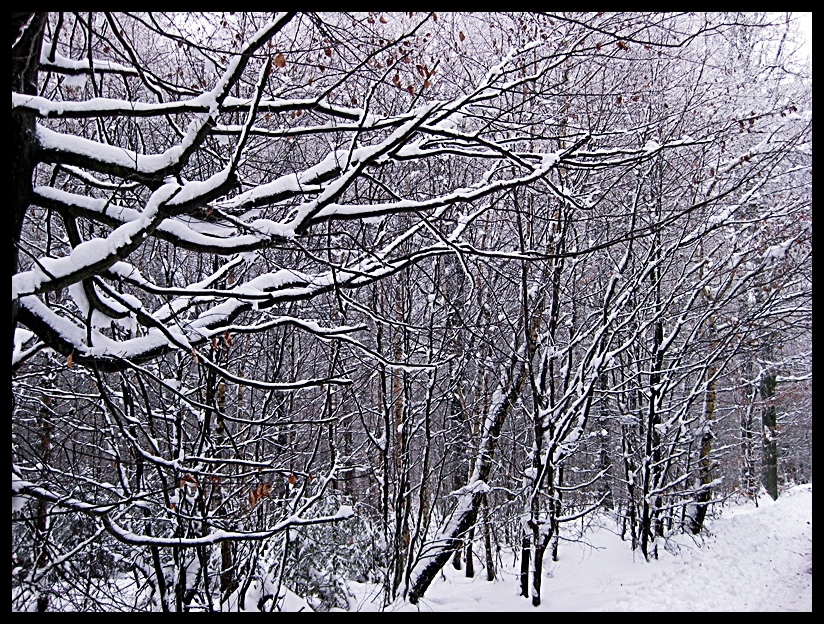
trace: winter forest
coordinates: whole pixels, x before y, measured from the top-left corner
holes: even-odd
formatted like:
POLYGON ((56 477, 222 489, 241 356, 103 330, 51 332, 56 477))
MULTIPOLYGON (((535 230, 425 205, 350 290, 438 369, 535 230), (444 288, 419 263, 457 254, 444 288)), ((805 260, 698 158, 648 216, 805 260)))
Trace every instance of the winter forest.
POLYGON ((812 479, 812 72, 794 13, 12 13, 12 609, 16 611, 208 611, 353 610, 362 591, 372 610, 437 609, 430 596, 452 576, 505 592, 512 608, 554 608, 549 592, 576 568, 572 551, 605 526, 635 566, 660 566, 683 542, 700 546, 732 504, 760 504, 764 514, 812 479))

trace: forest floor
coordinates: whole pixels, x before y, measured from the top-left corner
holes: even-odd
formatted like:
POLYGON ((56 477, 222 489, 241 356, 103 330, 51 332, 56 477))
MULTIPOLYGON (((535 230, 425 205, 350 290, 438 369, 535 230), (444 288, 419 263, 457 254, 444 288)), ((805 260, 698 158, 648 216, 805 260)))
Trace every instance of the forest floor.
MULTIPOLYGON (((700 543, 685 535, 674 536, 659 545, 659 559, 647 562, 613 531, 604 526, 587 533, 581 542, 560 542, 558 562, 546 558, 541 605, 538 610, 559 611, 812 611, 812 484, 785 489, 777 502, 762 496, 757 507, 752 503, 725 506, 721 516, 707 520, 707 534, 700 543)), ((528 599, 519 596, 518 573, 511 553, 498 568, 495 582, 488 582, 481 561, 475 560, 475 578, 467 579, 462 571, 447 565, 417 606, 398 601, 394 610, 447 611, 529 611, 534 609, 528 599)), ((349 608, 377 611, 380 596, 375 597, 370 585, 349 582, 355 594, 349 608)))

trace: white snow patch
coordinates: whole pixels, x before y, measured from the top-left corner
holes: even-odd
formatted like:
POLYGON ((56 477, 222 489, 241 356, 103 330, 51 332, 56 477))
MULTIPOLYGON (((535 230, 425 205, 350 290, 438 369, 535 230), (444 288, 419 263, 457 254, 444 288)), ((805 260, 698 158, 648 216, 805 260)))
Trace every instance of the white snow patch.
POLYGON ((782 259, 785 255, 790 246, 794 241, 796 239, 792 238, 785 241, 776 245, 770 247, 765 251, 764 257, 768 259, 771 258, 778 259, 782 259))
MULTIPOLYGON (((602 517, 600 526, 576 542, 561 541, 558 562, 552 562, 548 551, 545 557, 541 605, 535 609, 530 600, 519 596, 519 561, 512 552, 502 551, 494 583, 486 580, 483 539, 477 530, 475 548, 475 578, 465 578, 465 572, 446 565, 416 606, 399 600, 388 609, 406 611, 687 611, 812 611, 812 484, 786 489, 774 503, 769 497, 760 497, 758 508, 751 502, 724 508, 721 517, 707 519, 707 537, 697 543, 687 534, 674 534, 665 541, 658 539, 659 559, 648 562, 619 537, 620 529, 613 521, 602 517)), ((359 610, 378 611, 381 595, 374 584, 350 582, 359 610)))
POLYGON ((650 153, 654 152, 660 149, 660 144, 655 141, 650 139, 646 143, 643 148, 645 152, 650 153))

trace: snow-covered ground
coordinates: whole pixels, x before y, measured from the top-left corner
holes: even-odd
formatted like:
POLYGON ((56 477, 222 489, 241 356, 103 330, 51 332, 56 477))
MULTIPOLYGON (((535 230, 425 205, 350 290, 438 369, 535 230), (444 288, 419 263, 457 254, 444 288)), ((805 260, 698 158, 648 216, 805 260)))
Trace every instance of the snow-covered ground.
MULTIPOLYGON (((701 545, 685 534, 670 539, 666 549, 659 548, 659 560, 647 563, 614 533, 603 527, 586 536, 587 543, 561 543, 557 564, 546 558, 541 610, 552 611, 656 610, 669 611, 812 611, 812 485, 801 485, 784 491, 776 503, 768 497, 760 497, 758 509, 752 504, 726 507, 720 517, 707 522, 708 534, 701 545)), ((494 583, 487 582, 480 563, 476 562, 476 578, 469 579, 448 565, 417 606, 398 602, 396 610, 448 611, 534 611, 529 600, 518 595, 518 579, 511 555, 494 583)), ((368 586, 350 582, 357 597, 356 606, 363 610, 376 610, 368 586)))

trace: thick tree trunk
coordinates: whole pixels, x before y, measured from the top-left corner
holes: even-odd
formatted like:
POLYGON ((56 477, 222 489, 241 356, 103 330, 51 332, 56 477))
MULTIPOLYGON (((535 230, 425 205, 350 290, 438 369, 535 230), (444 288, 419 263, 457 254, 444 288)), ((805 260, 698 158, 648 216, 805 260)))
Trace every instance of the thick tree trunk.
POLYGON ((491 582, 495 579, 494 564, 494 560, 492 552, 489 521, 488 515, 488 503, 487 496, 484 496, 482 513, 483 519, 483 526, 484 540, 487 574, 487 580, 491 582))
POLYGON ((599 379, 602 392, 600 403, 600 418, 598 436, 600 448, 599 449, 599 459, 600 469, 605 472, 605 477, 599 481, 599 495, 604 498, 604 506, 608 509, 613 509, 615 505, 614 497, 610 483, 610 477, 607 473, 611 466, 609 451, 609 446, 610 436, 607 428, 611 419, 609 405, 609 398, 607 392, 609 388, 608 376, 606 372, 602 372, 599 379))
POLYGON ((543 558, 549 539, 549 532, 537 540, 533 565, 532 580, 532 602, 533 606, 540 606, 541 602, 541 590, 542 574, 543 558))
MULTIPOLYGON (((227 540, 220 543, 221 563, 220 584, 221 600, 225 601, 236 587, 234 575, 234 563, 231 543, 227 540)), ((221 414, 225 414, 226 385, 224 381, 220 381, 217 386, 217 405, 219 412, 217 419, 217 427, 215 433, 215 441, 219 451, 219 456, 223 456, 221 448, 225 441, 226 437, 225 421, 221 414)), ((222 494, 217 497, 218 514, 223 518, 226 514, 222 494)))
POLYGON ((690 528, 693 534, 698 534, 702 529, 706 514, 708 502, 711 498, 711 489, 709 485, 712 481, 710 455, 712 448, 712 433, 710 427, 714 415, 715 401, 715 382, 714 378, 716 371, 715 367, 710 367, 707 372, 709 380, 706 394, 703 429, 699 461, 699 477, 698 481, 699 491, 696 497, 696 503, 693 514, 690 520, 690 528))
POLYGON ((461 547, 461 537, 475 524, 480 506, 487 489, 485 481, 490 475, 494 453, 502 427, 510 411, 517 401, 526 379, 526 367, 523 363, 522 354, 514 353, 504 379, 495 393, 497 399, 485 420, 472 476, 463 494, 458 497, 458 502, 454 511, 446 520, 434 540, 422 552, 422 558, 413 570, 410 579, 409 601, 415 604, 428 588, 434 578, 447 562, 455 550, 461 547))
MULTIPOLYGON (((18 272, 19 251, 18 246, 32 189, 32 179, 37 157, 37 146, 34 115, 19 109, 12 109, 10 148, 8 152, 10 162, 9 191, 7 197, 11 210, 11 276, 18 272)), ((44 28, 48 14, 43 12, 35 13, 18 13, 12 12, 12 52, 11 91, 31 95, 37 95, 37 75, 44 28)), ((12 305, 12 349, 16 324, 18 304, 14 299, 12 305)))
POLYGON ((521 552, 521 562, 520 581, 521 591, 520 595, 524 597, 529 597, 529 585, 530 563, 531 554, 530 541, 530 537, 525 534, 522 539, 521 552))
POLYGON ((473 542, 474 538, 474 526, 469 531, 468 538, 466 542, 466 565, 465 576, 468 578, 473 578, 474 576, 473 542))
MULTIPOLYGON (((664 354, 662 350, 663 338, 663 323, 660 319, 661 309, 661 274, 659 268, 652 272, 651 278, 654 283, 654 313, 660 317, 654 324, 652 351, 653 356, 652 369, 649 379, 649 399, 647 416, 643 471, 643 493, 640 544, 642 553, 648 561, 650 554, 650 541, 654 541, 655 537, 663 535, 663 525, 658 518, 661 501, 660 496, 656 496, 654 501, 650 501, 652 491, 657 487, 660 470, 660 434, 657 426, 661 424, 661 417, 658 411, 658 405, 660 393, 661 374, 664 354), (655 531, 653 535, 653 523, 655 531)), ((655 239, 656 249, 655 254, 656 260, 660 260, 661 248, 660 233, 655 239)))
POLYGON ((772 403, 777 383, 776 374, 765 375, 761 385, 761 397, 765 402, 762 412, 762 482, 767 492, 775 501, 778 497, 777 454, 777 442, 776 438, 777 430, 776 408, 772 403))

